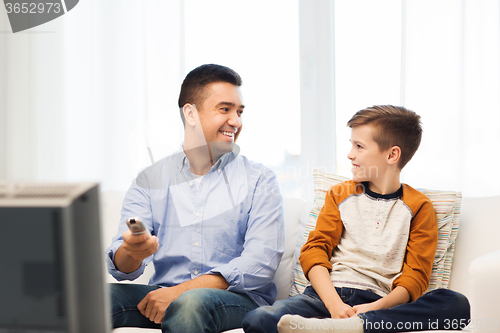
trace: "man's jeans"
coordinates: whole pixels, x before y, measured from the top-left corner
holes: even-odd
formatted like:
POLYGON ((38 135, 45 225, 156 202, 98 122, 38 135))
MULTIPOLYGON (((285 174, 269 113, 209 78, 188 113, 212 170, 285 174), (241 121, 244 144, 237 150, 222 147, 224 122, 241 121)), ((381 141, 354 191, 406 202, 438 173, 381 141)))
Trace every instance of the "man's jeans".
POLYGON ((132 284, 110 284, 113 328, 122 327, 162 328, 162 332, 185 333, 219 332, 240 327, 245 314, 259 306, 251 298, 244 294, 239 294, 224 290, 205 288, 186 291, 176 300, 171 303, 166 312, 162 324, 156 324, 141 314, 137 308, 138 303, 150 292, 159 288, 155 286, 132 284))
MULTIPOLYGON (((461 330, 468 324, 470 317, 470 307, 467 298, 461 294, 445 289, 437 289, 422 296, 413 302, 399 305, 390 309, 370 311, 359 315, 363 321, 363 328, 365 333, 380 333, 434 330, 461 330)), ((277 332, 277 324, 282 316, 286 314, 293 314, 308 318, 330 318, 330 314, 313 288, 308 286, 304 293, 285 300, 275 302, 273 306, 264 306, 248 313, 243 320, 243 327, 246 333, 258 332, 267 333, 277 332)), ((347 288, 335 288, 344 303, 352 306, 376 301, 380 296, 370 291, 347 288)), ((325 319, 321 324, 323 328, 332 327, 331 319, 325 319)), ((298 323, 291 322, 291 328, 298 327, 298 323)))

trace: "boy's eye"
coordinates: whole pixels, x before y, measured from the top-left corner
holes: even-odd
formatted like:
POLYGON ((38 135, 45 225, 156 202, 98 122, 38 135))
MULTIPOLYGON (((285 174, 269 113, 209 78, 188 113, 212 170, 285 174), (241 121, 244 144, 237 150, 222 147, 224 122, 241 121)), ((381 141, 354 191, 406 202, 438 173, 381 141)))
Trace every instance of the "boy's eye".
POLYGON ((357 148, 360 149, 362 148, 362 146, 358 144, 357 143, 357 148))

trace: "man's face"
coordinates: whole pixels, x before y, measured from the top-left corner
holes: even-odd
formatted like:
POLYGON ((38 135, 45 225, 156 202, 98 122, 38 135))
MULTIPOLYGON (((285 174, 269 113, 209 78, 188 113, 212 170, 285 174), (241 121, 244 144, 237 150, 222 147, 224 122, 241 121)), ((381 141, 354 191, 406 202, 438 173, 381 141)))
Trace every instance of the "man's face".
POLYGON ((387 159, 389 155, 389 151, 383 152, 380 150, 379 146, 373 139, 374 130, 373 126, 369 125, 362 125, 352 128, 351 137, 352 148, 347 157, 351 160, 352 168, 353 180, 357 182, 367 181, 372 182, 378 178, 379 174, 382 175, 387 167, 387 159))
POLYGON ((238 86, 225 82, 217 82, 209 84, 206 88, 207 90, 207 98, 203 101, 201 106, 196 106, 198 110, 198 114, 200 122, 206 142, 210 144, 211 147, 216 146, 231 151, 232 144, 238 136, 242 123, 242 115, 244 108, 242 101, 242 95, 238 86), (215 145, 212 143, 220 143, 215 145))

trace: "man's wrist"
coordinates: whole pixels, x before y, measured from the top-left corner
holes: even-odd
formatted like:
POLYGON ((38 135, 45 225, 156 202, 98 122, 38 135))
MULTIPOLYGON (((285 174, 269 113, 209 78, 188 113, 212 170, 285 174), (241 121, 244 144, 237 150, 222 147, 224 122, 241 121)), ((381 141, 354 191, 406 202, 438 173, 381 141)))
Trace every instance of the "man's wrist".
POLYGON ((141 265, 142 264, 142 260, 138 260, 134 258, 121 246, 117 251, 115 254, 113 262, 116 268, 117 269, 122 272, 128 274, 132 272, 137 270, 141 265))

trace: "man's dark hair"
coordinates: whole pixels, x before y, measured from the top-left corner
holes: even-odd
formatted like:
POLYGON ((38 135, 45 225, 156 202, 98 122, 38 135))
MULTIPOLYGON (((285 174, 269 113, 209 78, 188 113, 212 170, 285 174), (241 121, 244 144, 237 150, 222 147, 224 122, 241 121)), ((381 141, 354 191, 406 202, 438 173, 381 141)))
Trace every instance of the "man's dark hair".
POLYGON ((209 84, 217 82, 226 82, 238 86, 242 86, 242 80, 238 73, 227 67, 215 64, 206 64, 198 67, 189 72, 182 83, 178 103, 183 124, 185 123, 183 108, 186 103, 201 106, 205 99, 208 97, 206 88, 209 84))

